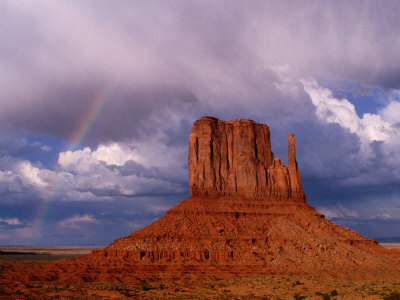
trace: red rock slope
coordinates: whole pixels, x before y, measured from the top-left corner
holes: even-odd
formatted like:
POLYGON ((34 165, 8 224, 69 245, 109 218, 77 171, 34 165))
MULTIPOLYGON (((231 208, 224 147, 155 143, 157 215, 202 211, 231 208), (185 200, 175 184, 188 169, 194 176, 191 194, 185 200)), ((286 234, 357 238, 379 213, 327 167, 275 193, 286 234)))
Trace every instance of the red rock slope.
POLYGON ((223 121, 209 117, 204 117, 194 123, 189 140, 189 182, 191 196, 166 212, 162 218, 126 237, 118 239, 105 248, 79 258, 60 261, 23 274, 10 271, 2 272, 3 277, 22 280, 105 281, 116 280, 129 282, 144 279, 225 277, 249 274, 318 274, 339 277, 364 278, 378 278, 382 276, 399 276, 399 254, 383 249, 373 240, 365 238, 346 228, 335 225, 308 205, 301 184, 295 154, 295 140, 293 134, 288 135, 288 166, 284 166, 279 159, 275 158, 271 150, 269 130, 267 126, 248 120, 223 121))

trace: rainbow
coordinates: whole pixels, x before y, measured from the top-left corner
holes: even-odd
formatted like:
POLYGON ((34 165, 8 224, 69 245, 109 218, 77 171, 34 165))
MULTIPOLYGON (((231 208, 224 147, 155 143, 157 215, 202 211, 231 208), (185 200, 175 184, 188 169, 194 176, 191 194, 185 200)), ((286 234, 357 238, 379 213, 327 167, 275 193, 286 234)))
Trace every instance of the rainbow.
MULTIPOLYGON (((77 125, 67 139, 69 147, 63 151, 73 151, 80 148, 82 142, 89 132, 94 122, 97 118, 110 97, 111 93, 116 89, 111 85, 99 89, 91 99, 89 104, 77 125)), ((40 237, 42 227, 51 202, 54 198, 63 181, 63 177, 65 176, 65 172, 68 168, 68 165, 60 165, 55 176, 48 189, 42 196, 33 215, 33 231, 32 238, 36 237, 40 237)))
POLYGON ((105 87, 97 92, 94 98, 90 102, 90 104, 86 110, 85 114, 83 116, 73 132, 68 139, 68 142, 74 145, 79 146, 83 140, 86 136, 103 107, 109 98, 110 95, 114 89, 113 87, 105 87))

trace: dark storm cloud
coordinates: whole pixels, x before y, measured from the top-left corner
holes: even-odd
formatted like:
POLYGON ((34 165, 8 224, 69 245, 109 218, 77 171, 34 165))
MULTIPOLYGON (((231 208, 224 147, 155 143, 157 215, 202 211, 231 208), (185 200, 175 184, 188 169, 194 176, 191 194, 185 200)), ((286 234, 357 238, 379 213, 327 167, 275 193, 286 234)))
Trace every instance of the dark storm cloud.
POLYGON ((297 149, 297 153, 298 159, 304 167, 303 175, 322 178, 329 178, 335 180, 359 175, 360 169, 360 162, 357 158, 360 148, 360 144, 359 137, 355 134, 350 133, 337 124, 330 124, 318 127, 318 123, 305 122, 302 124, 297 124, 294 128, 296 133, 297 149))
MULTIPOLYGON (((199 108, 194 104, 201 102, 204 111, 207 107, 207 101, 220 101, 223 107, 213 109, 219 112, 229 110, 231 98, 240 95, 250 101, 260 97, 270 104, 280 102, 268 96, 271 86, 260 90, 260 72, 255 70, 266 66, 286 64, 292 66, 294 74, 355 80, 384 87, 399 87, 393 75, 400 71, 393 62, 398 60, 399 33, 395 31, 400 25, 397 16, 398 6, 396 2, 389 2, 383 5, 373 2, 330 2, 323 5, 300 1, 295 3, 282 1, 274 2, 253 1, 244 6, 242 2, 178 2, 166 4, 161 2, 135 2, 116 5, 101 1, 97 2, 65 2, 34 4, 28 2, 17 4, 10 2, 3 3, 2 16, 2 50, 0 58, 3 69, 0 79, 5 88, 2 92, 2 119, 20 128, 57 135, 68 138, 76 125, 83 120, 93 98, 104 85, 116 86, 85 142, 94 146, 100 142, 130 138, 152 129, 149 120, 154 122, 153 127, 159 126, 154 117, 170 111, 179 115, 186 112, 180 108, 190 103, 193 115, 199 108)), ((246 115, 258 109, 251 103, 246 115)), ((268 82, 277 80, 269 76, 268 82)))
POLYGON ((102 142, 121 141, 131 138, 141 138, 145 135, 154 133, 155 129, 162 126, 162 120, 168 120, 168 112, 180 111, 183 106, 192 106, 196 104, 197 99, 186 91, 176 88, 156 86, 153 91, 151 88, 133 89, 129 87, 113 87, 106 84, 101 85, 90 81, 85 81, 75 85, 70 85, 66 82, 53 85, 51 89, 39 95, 19 101, 18 107, 3 111, 5 116, 4 121, 18 129, 24 130, 28 129, 32 132, 53 135, 67 139, 79 134, 88 127, 89 132, 81 142, 85 145, 95 146, 102 142))
POLYGON ((390 68, 381 72, 378 76, 378 84, 379 84, 385 88, 392 89, 399 89, 400 85, 400 70, 393 67, 390 68))
POLYGON ((11 126, 5 124, 0 121, 0 158, 3 156, 18 156, 18 157, 30 154, 32 155, 45 153, 53 149, 38 141, 33 142, 28 140, 23 132, 17 130, 11 126))
POLYGON ((160 217, 167 208, 175 204, 184 197, 183 195, 175 196, 151 197, 136 198, 134 202, 116 198, 112 201, 97 201, 95 206, 92 202, 79 201, 71 202, 54 201, 46 204, 44 210, 39 213, 40 220, 30 218, 32 212, 37 214, 37 203, 33 201, 21 201, 17 203, 5 205, 4 203, 0 203, 0 211, 8 213, 4 215, 0 213, 0 239, 9 245, 67 245, 105 245, 122 236, 126 235, 135 230, 139 229, 148 224, 150 220, 154 220, 160 217))
POLYGON ((90 130, 90 134, 86 138, 86 142, 95 145, 100 142, 119 141, 123 141, 131 138, 142 139, 149 135, 154 134, 161 128, 166 126, 171 115, 178 111, 184 112, 186 106, 191 107, 196 105, 198 101, 192 94, 180 89, 164 88, 157 86, 153 90, 149 89, 132 91, 127 90, 123 91, 116 91, 109 95, 109 99, 104 105, 99 113, 90 130))
POLYGON ((322 181, 306 182, 302 181, 308 193, 308 202, 336 223, 340 225, 349 227, 370 238, 379 238, 380 241, 386 241, 380 238, 399 238, 398 230, 400 210, 399 201, 399 197, 400 189, 398 184, 388 184, 380 185, 343 187, 339 189, 332 183, 322 181))
MULTIPOLYGON (((55 194, 45 230, 37 238, 38 244, 51 240, 55 243, 83 243, 93 235, 92 243, 103 243, 98 232, 113 232, 103 241, 108 242, 113 234, 118 237, 133 230, 128 223, 130 216, 139 227, 157 217, 168 207, 174 204, 166 194, 187 196, 187 141, 192 122, 204 115, 212 115, 223 119, 246 118, 269 124, 271 131, 273 152, 285 162, 287 154, 287 134, 294 131, 297 142, 298 159, 305 189, 312 204, 318 203, 328 209, 342 205, 355 211, 363 206, 350 207, 346 204, 357 203, 366 195, 363 188, 375 196, 367 205, 375 207, 380 193, 389 199, 393 193, 384 193, 386 186, 399 183, 397 145, 388 139, 373 142, 371 130, 357 131, 351 129, 352 116, 334 122, 328 121, 343 113, 334 109, 326 111, 325 119, 318 115, 317 107, 301 80, 311 77, 324 82, 354 82, 365 90, 381 89, 386 91, 400 87, 397 77, 400 72, 400 23, 398 2, 344 1, 317 3, 306 1, 173 1, 123 1, 116 3, 105 1, 70 1, 26 2, 4 1, 0 10, 0 110, 0 190, 2 194, 2 226, 17 226, 10 223, 21 223, 23 236, 29 235, 36 205, 28 196, 40 202, 54 172, 38 164, 24 161, 25 153, 47 151, 48 145, 26 140, 32 133, 50 135, 76 143, 86 127, 87 133, 80 141, 82 146, 91 146, 87 151, 74 151, 75 160, 61 165, 65 166, 64 183, 55 194), (100 159, 98 147, 103 146, 111 151, 114 142, 137 149, 137 157, 124 159, 119 165, 115 160, 133 153, 125 148, 116 154, 102 153, 100 159), (96 103, 102 104, 94 114, 96 103)), ((398 137, 395 124, 385 125, 390 137, 398 137)), ((0 231, 3 240, 12 235, 0 231)), ((387 199, 388 208, 396 206, 387 199)), ((355 97, 366 91, 354 91, 355 97)), ((349 108, 334 103, 332 107, 349 108)), ((332 97, 344 101, 344 97, 332 97)))
POLYGON ((120 169, 120 172, 122 176, 132 175, 136 175, 141 177, 152 178, 156 177, 156 175, 160 172, 156 169, 151 170, 143 166, 143 165, 132 160, 128 160, 120 169))

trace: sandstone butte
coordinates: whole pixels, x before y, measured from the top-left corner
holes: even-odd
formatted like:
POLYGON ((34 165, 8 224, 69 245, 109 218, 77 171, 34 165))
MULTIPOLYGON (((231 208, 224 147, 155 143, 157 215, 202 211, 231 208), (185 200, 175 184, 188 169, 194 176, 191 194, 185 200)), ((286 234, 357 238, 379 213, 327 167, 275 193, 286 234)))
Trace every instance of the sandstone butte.
POLYGON ((103 281, 135 282, 139 280, 194 279, 225 278, 235 276, 278 274, 304 274, 353 279, 367 279, 398 278, 400 271, 400 252, 385 249, 372 239, 368 239, 347 228, 335 225, 306 203, 306 197, 301 186, 300 175, 295 154, 295 139, 293 134, 288 135, 288 166, 283 165, 271 150, 269 126, 249 120, 222 121, 212 117, 204 117, 194 122, 189 141, 189 153, 188 157, 190 197, 167 211, 164 216, 142 229, 116 240, 105 248, 81 257, 72 258, 30 268, 4 267, 0 270, 0 280, 78 282, 103 281))

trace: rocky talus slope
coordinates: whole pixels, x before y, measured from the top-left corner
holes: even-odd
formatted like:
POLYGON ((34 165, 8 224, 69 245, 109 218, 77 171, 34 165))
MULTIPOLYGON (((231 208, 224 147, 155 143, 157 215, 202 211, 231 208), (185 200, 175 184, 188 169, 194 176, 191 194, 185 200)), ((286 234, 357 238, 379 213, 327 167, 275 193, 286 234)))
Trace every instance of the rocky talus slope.
POLYGON ((31 271, 19 272, 14 269, 3 269, 0 273, 0 278, 25 281, 34 280, 51 280, 68 282, 85 281, 117 281, 131 282, 144 279, 220 278, 241 275, 272 274, 314 274, 344 278, 368 278, 395 277, 400 275, 400 252, 385 250, 373 240, 365 238, 347 228, 335 225, 306 203, 295 155, 295 141, 293 133, 288 135, 288 167, 272 154, 268 126, 249 120, 222 121, 211 117, 204 117, 194 123, 189 140, 189 175, 190 197, 168 210, 162 218, 128 236, 116 240, 106 248, 95 251, 85 256, 37 267, 31 271))

